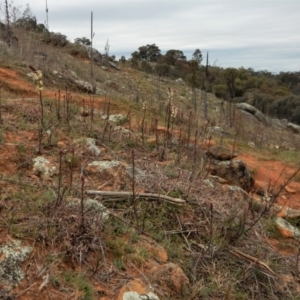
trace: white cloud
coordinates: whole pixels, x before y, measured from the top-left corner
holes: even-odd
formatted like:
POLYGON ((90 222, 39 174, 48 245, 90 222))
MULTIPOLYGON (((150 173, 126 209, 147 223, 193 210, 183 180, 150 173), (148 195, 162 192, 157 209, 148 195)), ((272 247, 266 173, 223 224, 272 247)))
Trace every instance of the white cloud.
MULTIPOLYGON (((210 51, 212 62, 216 59, 221 66, 228 67, 252 67, 256 69, 266 68, 272 71, 300 71, 300 33, 298 29, 300 24, 300 0, 165 0, 114 0, 106 1, 90 0, 69 2, 58 0, 48 0, 49 14, 49 25, 51 31, 58 31, 66 35, 72 41, 77 37, 90 36, 90 14, 92 10, 94 14, 95 47, 103 51, 106 40, 109 37, 111 53, 122 54, 128 56, 140 46, 155 43, 163 52, 169 49, 179 49, 184 51, 186 55, 190 55, 196 48, 200 48, 202 52, 210 51)), ((45 2, 32 0, 29 6, 42 24, 46 18, 45 2)), ((24 5, 24 0, 14 0, 14 5, 24 5)))

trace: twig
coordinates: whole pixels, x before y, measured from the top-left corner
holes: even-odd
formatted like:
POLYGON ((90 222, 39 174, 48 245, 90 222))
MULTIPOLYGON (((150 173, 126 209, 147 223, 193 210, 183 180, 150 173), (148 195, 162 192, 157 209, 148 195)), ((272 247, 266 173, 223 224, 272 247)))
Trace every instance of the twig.
MULTIPOLYGON (((181 206, 187 202, 184 199, 174 198, 165 195, 148 193, 137 193, 139 194, 135 194, 135 196, 140 198, 144 198, 148 200, 154 200, 156 201, 163 200, 172 204, 181 206)), ((91 190, 87 190, 86 193, 88 195, 99 195, 112 198, 117 197, 123 198, 119 200, 125 200, 124 199, 124 197, 131 197, 133 196, 132 192, 123 192, 105 191, 91 190)), ((118 200, 120 199, 112 199, 112 201, 120 201, 118 200)))
POLYGON ((138 230, 139 230, 139 226, 138 217, 136 206, 136 200, 135 185, 135 162, 134 151, 133 149, 131 153, 132 157, 132 199, 131 203, 133 208, 134 214, 136 221, 136 225, 138 230))
POLYGON ((36 282, 34 283, 26 289, 21 292, 17 295, 15 297, 17 298, 26 292, 30 289, 35 285, 38 284, 36 282))
POLYGON ((230 253, 236 256, 244 259, 251 262, 252 263, 260 267, 266 271, 267 271, 268 275, 272 274, 270 275, 277 277, 276 273, 266 264, 260 260, 241 251, 235 248, 231 248, 233 249, 229 250, 230 253))

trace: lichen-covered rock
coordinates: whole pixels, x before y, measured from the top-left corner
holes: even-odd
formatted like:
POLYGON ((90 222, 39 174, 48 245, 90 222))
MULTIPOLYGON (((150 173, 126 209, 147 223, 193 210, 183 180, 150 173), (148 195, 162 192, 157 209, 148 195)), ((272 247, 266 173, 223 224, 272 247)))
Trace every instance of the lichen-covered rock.
MULTIPOLYGON (((113 115, 109 115, 109 121, 116 123, 120 123, 124 121, 125 121, 126 118, 127 117, 121 114, 111 114, 113 115)), ((103 119, 107 119, 107 115, 103 115, 102 118, 103 119)))
POLYGON ((122 287, 118 294, 117 299, 118 300, 139 300, 143 299, 154 300, 159 300, 159 298, 153 293, 152 288, 151 286, 150 286, 140 279, 134 279, 126 284, 126 285, 122 287))
POLYGON ((215 160, 209 167, 211 175, 215 175, 227 180, 228 184, 238 186, 248 192, 250 191, 254 183, 254 180, 247 166, 243 161, 239 160, 225 161, 221 161, 215 160))
POLYGON ((139 300, 145 298, 145 299, 154 300, 159 300, 159 299, 156 295, 151 292, 147 294, 143 294, 141 295, 136 292, 129 291, 131 292, 125 292, 123 295, 123 300, 139 300), (143 296, 143 298, 140 297, 143 296))
POLYGON ((11 286, 18 284, 25 277, 21 268, 22 264, 25 260, 30 252, 32 251, 32 247, 22 246, 20 241, 11 241, 6 244, 0 246, 0 282, 11 286))
POLYGON ((290 238, 299 238, 300 236, 300 230, 296 227, 290 224, 290 223, 283 219, 279 217, 275 220, 278 229, 283 237, 290 238))
POLYGON ((112 169, 117 171, 117 168, 122 164, 118 161, 108 161, 105 160, 101 161, 94 161, 88 164, 85 169, 88 173, 96 173, 101 172, 105 170, 112 169))
POLYGON ((94 156, 100 156, 101 151, 96 145, 96 140, 92 138, 88 138, 84 137, 85 138, 75 139, 73 143, 78 146, 82 146, 84 151, 85 151, 89 154, 93 155, 94 156))
MULTIPOLYGON (((109 214, 106 207, 98 201, 94 199, 89 198, 85 198, 84 201, 84 207, 85 211, 88 211, 94 216, 93 219, 101 219, 104 221, 105 221, 109 218, 109 214)), ((77 198, 67 198, 69 205, 74 205, 79 206, 81 203, 81 199, 77 198)))
POLYGON ((44 175, 47 176, 52 177, 58 173, 56 166, 55 166, 47 159, 42 156, 40 156, 33 159, 33 170, 35 175, 40 176, 44 175))

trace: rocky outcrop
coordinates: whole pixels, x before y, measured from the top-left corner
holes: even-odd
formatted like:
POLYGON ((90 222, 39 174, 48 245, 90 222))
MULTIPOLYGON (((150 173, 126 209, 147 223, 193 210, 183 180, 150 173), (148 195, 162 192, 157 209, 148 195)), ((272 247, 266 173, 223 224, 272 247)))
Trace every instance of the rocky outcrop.
POLYGON ((245 111, 248 113, 252 114, 255 118, 265 125, 268 125, 268 123, 267 119, 264 114, 253 106, 247 103, 237 103, 236 105, 237 109, 245 111))
POLYGON ((240 187, 244 190, 248 192, 250 191, 254 183, 254 180, 246 164, 242 160, 224 161, 214 160, 210 166, 210 171, 211 175, 215 175, 224 179, 231 185, 235 185, 240 187))
MULTIPOLYGON (((93 48, 92 47, 92 51, 93 61, 94 61, 100 64, 102 64, 103 58, 101 54, 97 49, 93 48)), ((90 58, 90 47, 88 46, 85 48, 88 50, 89 56, 90 58)))
POLYGON ((300 126, 292 123, 288 123, 287 125, 287 129, 291 130, 293 133, 299 134, 300 132, 300 126))
POLYGON ((42 41, 48 44, 50 44, 56 47, 64 47, 68 43, 67 38, 66 36, 61 34, 62 33, 56 32, 58 33, 50 32, 46 32, 43 37, 42 41))
POLYGON ((230 160, 238 156, 237 155, 237 154, 231 152, 233 151, 228 148, 223 146, 213 146, 208 149, 207 154, 209 157, 213 157, 215 159, 222 161, 230 160))

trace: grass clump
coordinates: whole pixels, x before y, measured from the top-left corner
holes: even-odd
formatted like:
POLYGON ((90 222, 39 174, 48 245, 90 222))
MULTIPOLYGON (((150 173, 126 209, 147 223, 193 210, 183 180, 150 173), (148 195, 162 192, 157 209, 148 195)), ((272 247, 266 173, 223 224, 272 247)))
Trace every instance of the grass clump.
MULTIPOLYGON (((70 272, 63 272, 63 277, 66 283, 72 287, 72 288, 81 292, 81 298, 79 299, 86 300, 94 300, 96 296, 96 294, 92 286, 87 279, 83 274, 74 273, 70 272)), ((53 279, 57 280, 57 277, 53 279)))

